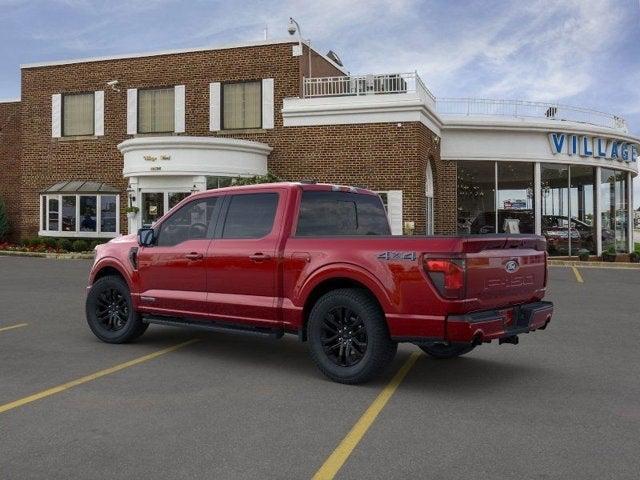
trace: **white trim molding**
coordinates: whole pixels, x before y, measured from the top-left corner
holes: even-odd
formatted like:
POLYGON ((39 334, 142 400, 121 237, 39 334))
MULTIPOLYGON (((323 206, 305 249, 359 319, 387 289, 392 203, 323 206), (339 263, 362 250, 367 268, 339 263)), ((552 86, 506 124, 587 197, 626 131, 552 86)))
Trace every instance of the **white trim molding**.
POLYGON ((221 131, 221 82, 214 82, 209 84, 209 120, 210 124, 209 129, 211 131, 221 131))
POLYGON ((274 78, 267 78, 262 80, 262 129, 273 129, 275 120, 274 115, 275 111, 274 98, 274 78))
POLYGON ((133 88, 127 90, 127 135, 136 135, 137 133, 137 89, 133 88))
POLYGON ((186 92, 185 85, 176 85, 174 88, 174 133, 184 133, 186 128, 185 121, 185 112, 186 92))
POLYGON ((60 138, 62 135, 62 94, 53 94, 51 97, 51 118, 52 138, 60 138))
POLYGON ((285 98, 282 110, 284 126, 307 126, 376 123, 389 123, 420 122, 426 126, 433 132, 440 136, 442 123, 435 111, 416 93, 401 93, 397 94, 375 95, 302 98, 285 98))
POLYGON ((104 136, 104 91, 94 91, 94 136, 104 136))
POLYGON ((127 177, 140 176, 187 176, 191 175, 220 176, 262 175, 267 173, 267 159, 272 149, 269 145, 259 142, 222 137, 158 136, 160 137, 140 137, 124 141, 117 146, 124 157, 123 175, 127 177))

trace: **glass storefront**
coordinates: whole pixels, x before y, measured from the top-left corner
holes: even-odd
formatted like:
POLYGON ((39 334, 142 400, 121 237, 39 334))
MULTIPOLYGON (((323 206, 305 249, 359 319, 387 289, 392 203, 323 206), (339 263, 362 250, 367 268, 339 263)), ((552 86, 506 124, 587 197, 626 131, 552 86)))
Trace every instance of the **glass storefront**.
POLYGON ((498 217, 497 229, 499 233, 535 233, 534 196, 534 168, 532 163, 524 162, 497 162, 498 195, 497 199, 498 217))
POLYGON ((495 184, 496 170, 495 162, 481 161, 459 161, 457 171, 457 193, 458 234, 480 234, 495 233, 496 221, 495 196, 496 188, 495 184))
POLYGON ((611 251, 620 252, 626 252, 628 248, 628 228, 629 214, 627 205, 628 189, 627 173, 625 172, 602 168, 601 173, 600 196, 602 231, 602 248, 603 252, 611 251))
POLYGON ((597 185, 597 168, 593 166, 540 163, 540 195, 536 198, 535 172, 536 164, 531 162, 458 161, 457 166, 457 209, 459 234, 518 233, 534 233, 538 231, 546 237, 549 255, 577 255, 580 250, 585 250, 594 255, 598 253, 598 221, 601 225, 602 251, 628 252, 629 239, 629 185, 627 172, 600 168, 601 184, 597 185), (536 228, 536 208, 539 208, 540 220, 539 231, 536 228), (600 204, 601 219, 597 219, 596 210, 598 200, 600 204))

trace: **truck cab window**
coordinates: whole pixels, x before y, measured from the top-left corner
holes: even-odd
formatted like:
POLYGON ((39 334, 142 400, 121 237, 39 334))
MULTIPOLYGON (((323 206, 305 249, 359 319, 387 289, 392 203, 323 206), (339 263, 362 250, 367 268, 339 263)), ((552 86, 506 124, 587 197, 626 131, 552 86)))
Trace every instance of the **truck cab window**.
POLYGON ((158 241, 158 246, 174 246, 187 240, 206 239, 211 226, 214 208, 217 201, 217 197, 211 197, 193 201, 185 205, 173 214, 165 221, 160 226, 158 241))
POLYGON ((336 236, 359 235, 391 235, 386 213, 382 201, 379 196, 346 192, 312 191, 305 191, 302 196, 296 236, 336 236))
POLYGON ((254 239, 261 238, 267 235, 271 232, 274 222, 278 201, 278 193, 261 193, 259 194, 251 194, 235 195, 231 197, 223 229, 222 238, 245 239, 254 239))

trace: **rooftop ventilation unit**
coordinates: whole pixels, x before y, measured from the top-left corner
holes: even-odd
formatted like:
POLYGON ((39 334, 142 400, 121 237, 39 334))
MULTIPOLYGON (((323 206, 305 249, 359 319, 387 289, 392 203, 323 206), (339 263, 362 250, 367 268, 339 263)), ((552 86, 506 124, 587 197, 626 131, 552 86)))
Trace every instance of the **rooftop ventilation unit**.
POLYGON ((332 50, 330 50, 326 55, 326 56, 338 65, 342 67, 343 66, 344 66, 339 56, 332 50))

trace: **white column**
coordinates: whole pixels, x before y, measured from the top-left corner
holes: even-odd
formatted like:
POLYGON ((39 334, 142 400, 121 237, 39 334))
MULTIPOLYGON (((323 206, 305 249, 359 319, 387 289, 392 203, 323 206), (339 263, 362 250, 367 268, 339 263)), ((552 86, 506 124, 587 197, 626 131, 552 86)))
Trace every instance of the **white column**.
POLYGON ((634 241, 633 237, 634 231, 633 199, 633 178, 631 172, 627 172, 627 182, 628 186, 627 199, 627 206, 628 228, 628 252, 632 252, 634 249, 634 241))
POLYGON ((138 179, 137 177, 129 177, 129 185, 133 191, 132 195, 135 197, 135 201, 131 201, 131 206, 135 206, 140 209, 137 215, 133 218, 128 218, 128 234, 136 233, 141 225, 142 211, 142 207, 141 192, 139 188, 138 179))
POLYGON ((541 177, 541 166, 539 162, 534 162, 534 208, 535 230, 535 235, 541 235, 542 200, 541 177))
POLYGON ((596 167, 596 176, 595 180, 596 186, 594 198, 595 206, 595 220, 597 228, 596 229, 596 252, 598 256, 602 255, 602 240, 601 207, 600 197, 601 179, 601 167, 596 167))

